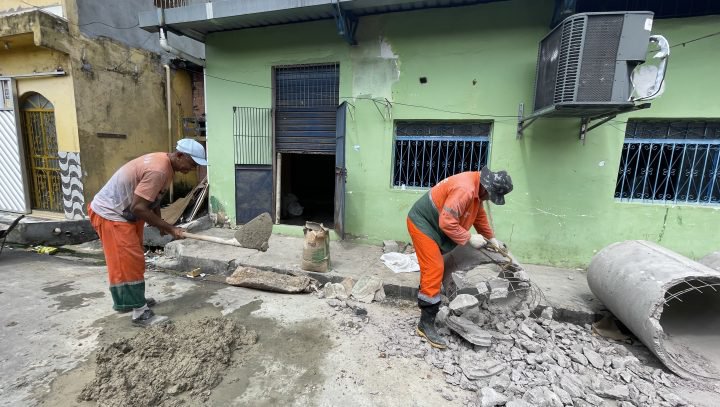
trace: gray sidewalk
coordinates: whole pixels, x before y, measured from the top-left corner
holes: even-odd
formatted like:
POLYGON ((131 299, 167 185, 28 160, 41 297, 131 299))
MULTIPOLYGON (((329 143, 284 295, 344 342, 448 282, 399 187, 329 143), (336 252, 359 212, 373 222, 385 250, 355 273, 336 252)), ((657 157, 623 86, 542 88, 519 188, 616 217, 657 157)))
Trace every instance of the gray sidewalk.
MULTIPOLYGON (((340 282, 348 277, 356 281, 361 277, 367 275, 378 277, 383 280, 386 295, 415 301, 419 282, 419 273, 393 273, 379 260, 383 252, 380 247, 343 241, 331 241, 331 271, 326 273, 308 272, 300 268, 303 246, 303 238, 273 234, 269 242, 270 248, 264 252, 188 239, 169 243, 165 248, 165 255, 156 262, 157 267, 186 272, 199 267, 203 273, 228 277, 239 265, 274 271, 304 273, 322 282, 340 282)), ((524 266, 531 278, 544 295, 541 305, 554 307, 558 319, 579 323, 589 323, 596 320, 603 308, 601 303, 593 296, 588 287, 584 271, 526 264, 524 266)), ((213 228, 200 233, 229 239, 233 238, 234 230, 213 228)), ((461 258, 464 265, 473 264, 473 254, 465 248, 458 248, 451 255, 461 258)))

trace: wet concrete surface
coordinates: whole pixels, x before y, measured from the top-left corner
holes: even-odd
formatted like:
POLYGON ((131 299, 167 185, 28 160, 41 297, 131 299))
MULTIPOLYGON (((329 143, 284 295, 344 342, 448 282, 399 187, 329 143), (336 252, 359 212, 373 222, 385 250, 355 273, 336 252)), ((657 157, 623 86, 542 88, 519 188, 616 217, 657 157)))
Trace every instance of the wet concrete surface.
MULTIPOLYGON (((206 281, 196 281, 158 272, 147 272, 146 277, 147 295, 159 300, 154 312, 179 322, 207 317, 232 318, 258 334, 258 342, 246 351, 237 354, 205 405, 249 405, 266 406, 287 405, 422 405, 441 404, 445 401, 435 389, 445 384, 442 373, 428 372, 422 360, 379 361, 378 348, 386 339, 372 322, 361 331, 342 332, 334 309, 312 295, 289 295, 263 292, 206 281)), ((84 387, 95 375, 95 354, 101 345, 138 334, 140 329, 130 325, 130 315, 115 313, 107 289, 106 268, 11 249, 0 258, 0 277, 4 281, 0 299, 0 305, 6 312, 0 314, 0 340, 4 345, 0 350, 0 406, 26 406, 93 405, 76 399, 84 387)), ((390 305, 372 304, 368 307, 372 320, 383 326, 390 326, 399 312, 410 315, 418 312, 412 307, 400 310, 390 305)))

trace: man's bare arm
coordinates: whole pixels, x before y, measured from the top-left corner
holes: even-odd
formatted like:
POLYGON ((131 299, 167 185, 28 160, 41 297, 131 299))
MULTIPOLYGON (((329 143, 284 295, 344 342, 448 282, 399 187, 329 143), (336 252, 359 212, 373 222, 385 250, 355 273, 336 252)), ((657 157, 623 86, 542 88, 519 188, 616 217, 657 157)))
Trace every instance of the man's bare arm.
POLYGON ((159 208, 156 208, 157 212, 150 208, 151 202, 135 194, 134 194, 131 206, 131 210, 136 217, 143 220, 150 225, 159 229, 163 233, 172 235, 176 239, 183 239, 183 229, 171 225, 163 220, 159 215, 159 208))

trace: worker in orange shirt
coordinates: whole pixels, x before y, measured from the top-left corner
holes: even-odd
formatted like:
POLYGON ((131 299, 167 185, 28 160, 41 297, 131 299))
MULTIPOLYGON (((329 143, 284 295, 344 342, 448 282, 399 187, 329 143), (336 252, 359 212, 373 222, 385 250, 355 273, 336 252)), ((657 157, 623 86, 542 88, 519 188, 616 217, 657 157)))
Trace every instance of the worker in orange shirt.
POLYGON ((418 296, 418 305, 421 310, 421 317, 417 327, 417 333, 428 340, 433 347, 446 348, 446 342, 435 329, 434 322, 440 306, 440 292, 444 271, 443 254, 448 252, 458 245, 468 245, 476 249, 480 249, 489 243, 499 247, 504 245, 495 238, 482 202, 488 200, 498 205, 505 204, 504 195, 512 191, 513 187, 511 178, 506 171, 493 172, 485 166, 481 171, 464 172, 442 180, 416 202, 407 216, 407 227, 413 243, 420 267, 420 286, 418 296), (469 231, 472 225, 479 234, 472 235, 469 231))

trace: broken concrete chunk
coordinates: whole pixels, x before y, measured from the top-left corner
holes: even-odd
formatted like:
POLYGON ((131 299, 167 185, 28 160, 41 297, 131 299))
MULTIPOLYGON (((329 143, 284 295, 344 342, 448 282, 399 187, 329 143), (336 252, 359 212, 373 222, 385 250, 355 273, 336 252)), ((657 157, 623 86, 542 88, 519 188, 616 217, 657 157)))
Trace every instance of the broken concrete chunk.
POLYGON ((529 403, 534 406, 541 407, 563 407, 563 404, 559 397, 554 393, 549 388, 544 386, 540 386, 529 390, 523 395, 523 400, 529 403))
POLYGON ((507 364, 492 358, 485 358, 478 360, 480 358, 467 355, 470 352, 466 352, 466 354, 461 357, 459 363, 463 373, 469 380, 477 380, 499 374, 507 368, 507 364))
POLYGON ((260 270, 252 267, 247 267, 239 266, 232 275, 226 278, 226 283, 230 285, 275 292, 286 293, 307 293, 312 291, 317 288, 318 280, 305 276, 298 276, 278 273, 271 271, 260 270))
POLYGON ((383 249, 384 253, 397 252, 399 252, 399 246, 397 242, 393 240, 384 240, 383 243, 383 249))
POLYGON ((583 397, 583 398, 586 402, 593 406, 601 406, 603 403, 603 399, 593 394, 588 394, 583 397))
POLYGON ((538 353, 542 351, 542 346, 536 342, 529 340, 521 339, 517 341, 520 345, 522 347, 529 352, 536 353, 538 353))
POLYGON ((553 319, 554 313, 554 309, 551 307, 545 307, 542 311, 540 317, 541 315, 541 318, 549 319, 549 320, 553 319))
POLYGON ((480 282, 475 286, 479 296, 481 296, 486 297, 490 292, 490 290, 487 284, 487 282, 480 282))
POLYGON ((505 373, 494 376, 490 379, 489 386, 494 389, 500 392, 504 392, 510 384, 510 376, 505 373))
POLYGON ((480 311, 479 307, 471 308, 463 313, 462 316, 467 319, 479 326, 483 326, 487 322, 487 318, 485 314, 480 311))
POLYGON ((328 283, 323 287, 323 291, 326 299, 331 299, 336 298, 341 300, 345 300, 349 297, 343 285, 338 283, 328 283))
POLYGON ((552 391, 560 398, 561 402, 565 405, 572 405, 573 403, 570 394, 558 386, 554 384, 551 387, 552 391))
POLYGON ((588 362, 587 358, 583 355, 579 353, 574 352, 570 354, 570 359, 575 362, 579 363, 580 365, 585 366, 589 363, 588 362))
POLYGON ((528 273, 524 270, 520 269, 521 270, 517 270, 513 273, 513 277, 515 281, 524 282, 529 282, 530 280, 528 273))
POLYGON ((455 299, 450 302, 449 307, 451 312, 455 315, 461 315, 465 312, 473 308, 477 308, 479 304, 478 300, 474 296, 467 294, 459 294, 455 299))
POLYGON ((490 295, 489 299, 492 300, 507 298, 509 291, 509 281, 505 279, 496 278, 487 281, 487 283, 490 291, 490 295))
POLYGON ((535 336, 535 332, 531 329, 530 329, 524 322, 519 325, 518 330, 518 331, 522 333, 531 339, 535 336))
POLYGON ((378 302, 384 302, 386 298, 386 293, 385 295, 384 287, 381 285, 379 289, 376 291, 374 296, 373 301, 378 302))
POLYGON ((583 348, 583 353, 591 365, 598 369, 602 369, 604 366, 604 360, 601 355, 586 347, 583 348))
POLYGON ((441 306, 439 311, 436 316, 435 323, 437 325, 441 326, 446 325, 448 315, 449 315, 450 311, 448 307, 446 306, 441 306))
POLYGON ((504 395, 497 392, 491 387, 485 387, 480 390, 478 401, 481 407, 493 407, 506 405, 508 398, 504 395))
POLYGON ((469 320, 465 318, 453 315, 449 315, 446 321, 448 328, 472 344, 480 346, 489 347, 491 344, 492 335, 479 327, 469 320))
POLYGON ((560 377, 560 387, 564 390, 573 398, 582 398, 586 393, 585 386, 583 382, 575 375, 570 374, 566 374, 560 377))
POLYGON ((522 400, 516 399, 514 399, 509 401, 504 405, 507 407, 533 407, 532 405, 522 400))
POLYGON ((327 302, 328 305, 332 307, 340 307, 344 308, 347 305, 346 302, 338 299, 328 299, 327 302))
POLYGON ((377 291, 383 288, 383 283, 380 278, 373 276, 366 276, 361 277, 352 289, 352 297, 358 301, 366 303, 371 303, 375 297, 377 291))

